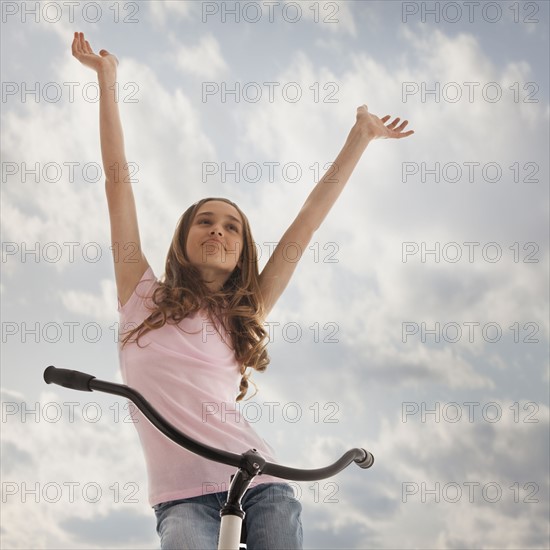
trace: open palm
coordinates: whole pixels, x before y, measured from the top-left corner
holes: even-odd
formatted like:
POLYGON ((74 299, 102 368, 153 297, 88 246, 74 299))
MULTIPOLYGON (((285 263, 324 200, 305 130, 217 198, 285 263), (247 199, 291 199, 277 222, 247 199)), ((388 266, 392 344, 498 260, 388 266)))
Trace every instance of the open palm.
POLYGON ((100 50, 99 55, 94 53, 88 41, 84 37, 83 33, 75 32, 72 47, 72 54, 83 64, 98 72, 105 69, 115 69, 118 65, 118 58, 104 49, 100 50))
POLYGON ((368 134, 371 139, 380 139, 393 138, 398 139, 410 136, 415 132, 413 130, 403 131, 408 123, 407 119, 398 126, 400 118, 396 118, 390 123, 386 125, 386 123, 391 117, 389 114, 381 118, 369 112, 366 103, 357 108, 357 124, 361 126, 368 134))

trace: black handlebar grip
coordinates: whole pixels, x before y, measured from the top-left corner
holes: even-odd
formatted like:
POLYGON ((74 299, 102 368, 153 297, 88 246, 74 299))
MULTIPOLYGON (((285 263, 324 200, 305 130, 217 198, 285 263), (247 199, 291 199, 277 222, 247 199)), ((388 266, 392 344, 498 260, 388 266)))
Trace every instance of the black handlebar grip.
POLYGON ((90 381, 94 379, 94 376, 74 370, 55 368, 54 366, 50 366, 44 370, 44 379, 47 384, 53 383, 71 389, 83 391, 92 391, 89 386, 90 381))
POLYGON ((364 449, 361 449, 366 452, 366 457, 361 461, 356 463, 360 466, 360 467, 365 469, 369 468, 373 465, 374 461, 374 457, 371 453, 364 449))

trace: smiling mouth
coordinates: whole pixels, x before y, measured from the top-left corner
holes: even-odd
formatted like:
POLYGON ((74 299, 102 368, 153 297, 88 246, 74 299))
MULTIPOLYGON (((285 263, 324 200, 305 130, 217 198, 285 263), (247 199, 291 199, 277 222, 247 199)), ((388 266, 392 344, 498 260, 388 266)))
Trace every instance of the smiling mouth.
POLYGON ((207 244, 211 244, 213 243, 218 244, 224 248, 225 250, 225 247, 222 242, 214 239, 207 239, 203 244, 203 245, 207 244))

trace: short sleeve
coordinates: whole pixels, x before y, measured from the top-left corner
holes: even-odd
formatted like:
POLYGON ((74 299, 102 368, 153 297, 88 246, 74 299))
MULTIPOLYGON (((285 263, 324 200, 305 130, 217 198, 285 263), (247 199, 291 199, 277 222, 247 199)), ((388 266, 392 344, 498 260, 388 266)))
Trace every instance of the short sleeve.
POLYGON ((120 317, 121 325, 129 322, 139 324, 150 315, 153 305, 151 297, 155 289, 158 287, 159 283, 151 267, 149 266, 136 286, 132 294, 126 303, 122 306, 119 299, 117 299, 118 303, 117 309, 120 317))

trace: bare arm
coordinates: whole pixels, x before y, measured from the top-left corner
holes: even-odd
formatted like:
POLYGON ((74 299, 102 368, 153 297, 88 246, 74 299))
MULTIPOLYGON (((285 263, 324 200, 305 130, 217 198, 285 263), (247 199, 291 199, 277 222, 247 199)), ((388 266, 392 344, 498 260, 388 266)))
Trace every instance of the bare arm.
POLYGON ((402 132, 409 121, 405 121, 397 127, 400 118, 396 118, 391 124, 385 125, 390 115, 380 119, 368 112, 367 105, 357 108, 357 119, 349 134, 343 147, 331 167, 310 193, 297 216, 282 237, 265 267, 260 275, 260 285, 265 307, 264 317, 271 310, 286 287, 303 252, 309 243, 314 233, 320 226, 342 191, 366 148, 372 139, 389 138, 400 138, 410 136, 414 131, 402 132), (298 249, 300 256, 291 262, 285 259, 284 253, 289 244, 298 249))
POLYGON ((121 304, 125 304, 148 266, 148 262, 142 252, 134 197, 124 149, 123 133, 118 106, 115 96, 115 89, 118 61, 115 56, 102 49, 99 55, 94 54, 89 44, 84 38, 83 33, 75 33, 72 48, 73 54, 77 59, 97 72, 100 93, 100 134, 102 158, 105 176, 105 188, 109 211, 117 293, 121 304))

